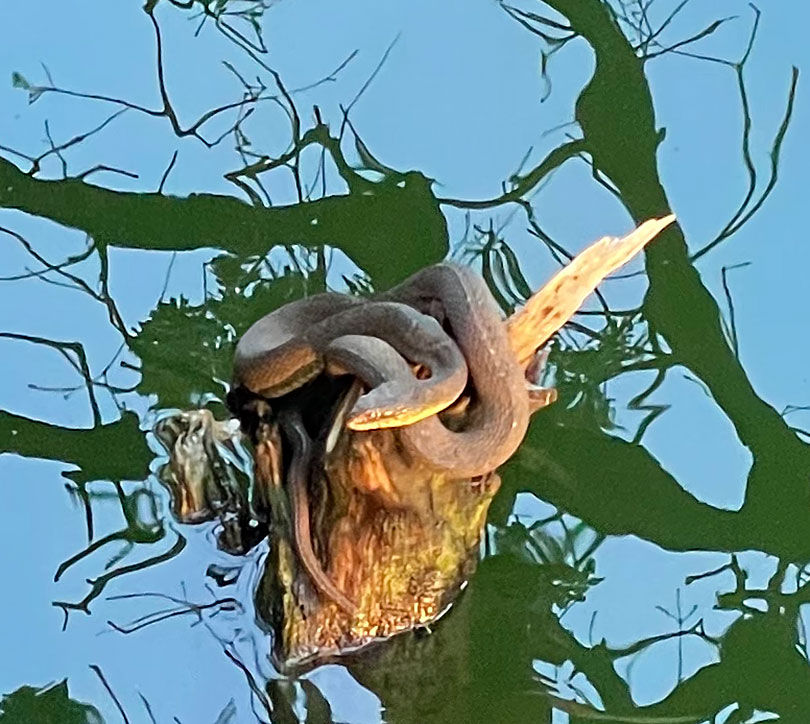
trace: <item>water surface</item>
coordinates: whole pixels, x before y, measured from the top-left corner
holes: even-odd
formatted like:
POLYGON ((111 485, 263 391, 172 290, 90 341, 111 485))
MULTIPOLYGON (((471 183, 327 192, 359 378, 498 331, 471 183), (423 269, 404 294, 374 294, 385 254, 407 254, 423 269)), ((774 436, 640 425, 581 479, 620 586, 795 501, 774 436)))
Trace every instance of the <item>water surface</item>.
POLYGON ((682 721, 743 723, 773 714, 795 723, 810 718, 810 674, 805 626, 810 538, 806 276, 810 255, 801 230, 808 183, 807 7, 799 2, 756 8, 737 0, 697 4, 552 0, 515 6, 491 2, 195 2, 57 4, 31 0, 0 9, 0 213, 0 431, 2 630, 0 722, 46 721, 45 701, 58 721, 274 722, 589 721, 593 708, 618 717, 683 717, 682 721), (561 401, 536 416, 520 454, 503 470, 503 486, 492 507, 482 566, 459 605, 421 645, 420 668, 390 660, 373 676, 332 664, 293 682, 282 681, 267 661, 269 643, 252 610, 252 593, 266 549, 236 558, 216 550, 213 527, 177 525, 155 472, 164 459, 149 430, 166 410, 207 406, 221 418, 234 340, 251 320, 289 298, 328 289, 384 288, 423 266, 451 256, 482 271, 507 312, 591 241, 673 210, 680 223, 601 289, 556 340, 550 359, 561 401), (218 586, 207 573, 212 565, 231 570, 230 586, 218 586), (327 127, 338 145, 310 131, 327 127))

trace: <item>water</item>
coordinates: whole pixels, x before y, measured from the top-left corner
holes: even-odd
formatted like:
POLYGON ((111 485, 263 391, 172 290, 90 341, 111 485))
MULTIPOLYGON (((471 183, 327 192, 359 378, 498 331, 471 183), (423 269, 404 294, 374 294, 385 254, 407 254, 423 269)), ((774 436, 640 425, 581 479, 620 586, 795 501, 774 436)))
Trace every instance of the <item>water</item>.
POLYGON ((808 474, 808 337, 803 335, 808 257, 800 222, 808 179, 805 4, 764 5, 749 52, 757 11, 737 0, 685 6, 659 0, 639 19, 637 3, 615 1, 616 26, 600 3, 556 1, 510 8, 494 3, 229 3, 219 21, 166 1, 155 6, 168 108, 161 100, 154 23, 139 4, 21 2, 0 10, 0 60, 7 81, 0 91, 0 465, 4 503, 0 517, 2 721, 49 721, 38 706, 48 701, 53 721, 232 722, 275 722, 590 721, 596 708, 621 721, 750 722, 775 714, 790 722, 807 722, 810 694, 806 639, 808 474), (174 524, 167 494, 153 475, 163 460, 150 431, 159 412, 206 405, 220 417, 235 335, 260 313, 305 292, 387 285, 448 255, 485 270, 506 307, 520 298, 508 248, 532 290, 552 275, 564 254, 672 209, 681 225, 603 286, 557 342, 551 357, 561 401, 537 415, 520 454, 503 470, 503 486, 491 509, 484 561, 460 603, 434 631, 371 667, 323 666, 296 682, 281 681, 267 661, 268 639, 255 620, 251 597, 266 548, 236 558, 216 550, 212 528, 174 524), (289 167, 267 168, 321 118, 337 138, 344 108, 350 108, 341 150, 351 165, 371 168, 360 176, 344 169, 316 142, 300 152, 297 177, 289 167), (552 151, 583 137, 588 144, 536 183, 530 173, 552 151), (527 206, 497 202, 516 173, 527 206), (229 571, 230 586, 218 587, 206 572, 213 563, 229 571), (570 33, 525 13, 576 26, 581 36, 560 44, 570 33), (628 43, 650 54, 642 75, 628 43), (261 186, 238 170, 261 163, 261 186), (728 227, 735 233, 694 259, 728 227), (653 57, 706 29, 700 40, 653 57), (33 689, 68 682, 35 699, 33 689), (245 100, 204 121, 206 112, 245 100))

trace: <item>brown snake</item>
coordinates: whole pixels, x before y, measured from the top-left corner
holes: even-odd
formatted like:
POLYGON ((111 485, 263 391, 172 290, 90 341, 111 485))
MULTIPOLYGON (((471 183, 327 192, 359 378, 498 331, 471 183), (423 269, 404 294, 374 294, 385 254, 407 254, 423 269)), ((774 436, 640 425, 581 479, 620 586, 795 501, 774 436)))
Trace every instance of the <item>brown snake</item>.
POLYGON ((326 574, 317 557, 312 546, 307 488, 312 442, 304 426, 300 411, 294 408, 287 408, 280 414, 280 425, 292 448, 292 453, 288 467, 288 476, 292 511, 293 541, 298 555, 317 590, 325 594, 348 614, 353 614, 357 608, 356 604, 345 595, 326 574))
MULTIPOLYGON (((348 418, 348 426, 355 429, 395 426, 405 447, 432 469, 459 478, 475 477, 493 471, 513 454, 525 435, 530 414, 524 372, 513 355, 500 312, 483 280, 469 268, 446 262, 423 270, 370 303, 339 294, 323 294, 294 302, 260 319, 241 337, 234 359, 234 386, 242 385, 259 394, 275 397, 295 389, 327 368, 355 374, 373 390, 362 397, 348 418), (464 428, 456 433, 446 428, 435 414, 458 398, 465 384, 468 370, 476 393, 464 428), (438 314, 449 327, 463 355, 453 363, 454 344, 428 314, 438 314), (412 362, 425 364, 432 372, 430 380, 417 382, 402 354, 412 362)), ((294 447, 290 476, 295 543, 301 561, 317 588, 350 614, 357 609, 324 572, 311 546, 305 472, 300 468, 308 463, 309 438, 301 422, 286 418, 281 422, 294 447)))

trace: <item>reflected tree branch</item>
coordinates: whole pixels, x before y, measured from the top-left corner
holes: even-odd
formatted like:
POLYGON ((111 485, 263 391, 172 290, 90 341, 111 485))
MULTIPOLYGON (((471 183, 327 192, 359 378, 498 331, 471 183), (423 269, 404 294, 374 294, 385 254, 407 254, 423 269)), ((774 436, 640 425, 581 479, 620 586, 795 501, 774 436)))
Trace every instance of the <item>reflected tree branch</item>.
MULTIPOLYGON (((194 250, 202 246, 225 249, 241 255, 265 255, 272 246, 288 244, 291 239, 305 241, 309 246, 331 244, 341 249, 361 267, 367 270, 383 288, 396 283, 402 276, 443 257, 447 248, 446 224, 426 181, 421 177, 404 188, 368 182, 358 176, 375 193, 326 197, 309 203, 273 208, 254 208, 233 197, 210 194, 202 194, 181 198, 152 193, 130 193, 101 188, 73 179, 55 181, 30 178, 5 159, 0 159, 0 207, 19 209, 87 232, 101 248, 111 245, 160 250, 194 250), (369 237, 378 238, 382 227, 409 242, 403 246, 401 264, 397 269, 384 261, 369 237), (388 214, 396 211, 397 225, 393 225, 388 214), (262 229, 262 233, 244 233, 245 229, 262 229)), ((324 134, 328 151, 336 143, 324 134)), ((306 134, 301 142, 315 143, 306 134)))
POLYGON ((655 30, 650 29, 649 34, 644 37, 634 49, 639 50, 646 55, 647 47, 661 35, 672 22, 692 0, 682 0, 667 16, 655 30))
POLYGON ((64 614, 63 631, 67 627, 69 612, 74 611, 81 611, 89 615, 90 611, 90 603, 102 594, 108 583, 116 578, 148 568, 170 560, 180 554, 186 545, 186 539, 178 535, 176 542, 169 550, 165 552, 136 563, 120 567, 88 581, 91 587, 89 591, 82 600, 78 602, 54 601, 52 605, 62 609, 64 614))
POLYGON ((575 140, 564 144, 549 152, 543 160, 533 169, 525 175, 511 178, 514 187, 497 198, 480 201, 473 201, 448 198, 438 198, 438 203, 453 207, 467 209, 488 209, 511 202, 518 202, 538 184, 567 160, 589 149, 584 140, 575 140))
POLYGON ((646 52, 644 55, 644 60, 648 61, 680 49, 686 46, 710 36, 727 22, 737 18, 737 16, 730 16, 713 21, 705 28, 697 33, 685 39, 672 44, 654 52, 646 52))
MULTIPOLYGON (((774 189, 778 180, 778 171, 781 151, 784 140, 792 118, 797 88, 799 73, 798 68, 794 67, 792 73, 785 113, 772 145, 770 153, 771 162, 768 180, 758 199, 753 204, 748 205, 757 184, 756 176, 749 167, 750 188, 743 202, 727 224, 717 237, 691 256, 692 261, 696 261, 739 230, 757 213, 774 189)), ((750 133, 750 118, 746 123, 746 128, 750 133)), ((750 156, 746 161, 747 168, 750 163, 750 156)))
POLYGON ((98 665, 95 664, 91 664, 89 669, 93 670, 112 699, 122 718, 124 724, 129 724, 129 720, 121 703, 98 665))
POLYGON ((131 412, 126 412, 115 422, 98 425, 89 429, 72 429, 37 421, 8 412, 0 411, 0 439, 2 443, 2 451, 33 458, 46 458, 77 466, 80 471, 62 473, 67 478, 92 481, 112 479, 129 480, 141 480, 146 478, 149 471, 148 467, 154 456, 145 441, 137 416, 131 412), (99 460, 98 450, 126 450, 128 455, 112 455, 99 460), (43 439, 48 441, 47 447, 42 446, 43 439))
POLYGON ((34 272, 28 272, 24 275, 15 275, 8 277, 0 278, 0 281, 8 281, 34 277, 38 277, 44 281, 56 283, 46 276, 52 272, 69 281, 61 286, 79 290, 106 307, 111 324, 122 335, 125 340, 130 340, 131 336, 119 313, 116 305, 108 290, 108 268, 106 250, 99 249, 95 243, 88 237, 88 246, 84 251, 70 257, 63 262, 55 264, 48 261, 34 249, 33 245, 18 232, 4 227, 0 227, 0 233, 10 236, 19 242, 30 255, 45 268, 34 272), (83 279, 77 275, 64 271, 68 267, 79 263, 90 257, 96 250, 101 268, 99 275, 100 291, 96 291, 83 279))
MULTIPOLYGON (((645 250, 649 287, 642 310, 653 330, 664 338, 675 356, 705 382, 717 403, 734 426, 741 442, 752 450, 757 461, 749 477, 747 502, 754 510, 760 505, 775 506, 797 527, 804 518, 796 501, 808 499, 808 488, 799 472, 810 465, 808 449, 768 403, 758 397, 723 333, 718 306, 691 263, 682 231, 675 226, 645 250), (777 494, 766 481, 779 469, 781 482, 777 494), (690 315, 684 315, 676 299, 690 299, 690 315)), ((603 3, 593 0, 546 0, 547 5, 567 17, 573 29, 591 45, 599 59, 593 76, 576 103, 576 116, 593 162, 619 190, 624 203, 636 221, 665 214, 670 208, 657 172, 656 151, 661 139, 656 127, 650 90, 643 69, 643 64, 603 3), (617 104, 634 110, 634 124, 626 124, 613 112, 617 104)))
POLYGON ((68 150, 72 147, 81 143, 101 131, 107 126, 123 114, 128 109, 121 109, 110 116, 97 126, 89 131, 76 135, 67 141, 57 145, 51 139, 49 126, 46 120, 46 133, 51 145, 51 149, 31 159, 32 167, 28 173, 33 176, 41 171, 41 164, 49 155, 54 154, 60 159, 62 166, 63 178, 67 178, 67 163, 62 155, 62 151, 68 150))
POLYGON ((230 597, 221 598, 207 603, 198 603, 161 593, 144 592, 139 593, 110 596, 106 600, 128 600, 146 598, 160 598, 176 605, 172 608, 148 613, 135 619, 128 626, 120 625, 108 620, 108 625, 115 630, 124 634, 130 634, 144 628, 176 617, 193 614, 199 624, 204 620, 203 613, 211 611, 210 617, 216 616, 220 611, 243 611, 243 606, 237 599, 230 597))
MULTIPOLYGON (((119 541, 125 544, 125 552, 131 549, 135 543, 154 544, 166 536, 162 525, 156 518, 156 511, 152 494, 143 489, 138 489, 128 497, 124 492, 120 482, 114 484, 126 525, 123 529, 109 534, 92 542, 81 551, 62 562, 59 566, 54 576, 54 582, 58 582, 67 570, 75 564, 99 550, 109 543, 119 541), (142 521, 138 505, 139 499, 144 496, 148 496, 152 504, 154 520, 142 521)), ((116 558, 120 558, 124 554, 119 554, 116 558)))
POLYGON ((70 366, 85 380, 88 397, 92 413, 94 426, 99 426, 102 422, 101 415, 93 389, 92 377, 83 346, 76 342, 60 342, 37 336, 5 332, 0 332, 0 338, 11 339, 25 341, 55 349, 65 358, 70 366))

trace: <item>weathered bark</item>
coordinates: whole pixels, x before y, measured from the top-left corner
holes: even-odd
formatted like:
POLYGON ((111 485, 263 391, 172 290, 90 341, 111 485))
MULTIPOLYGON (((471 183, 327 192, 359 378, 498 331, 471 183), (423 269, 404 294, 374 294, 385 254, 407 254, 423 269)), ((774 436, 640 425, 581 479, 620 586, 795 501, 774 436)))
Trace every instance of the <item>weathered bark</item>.
MULTIPOLYGON (((403 456, 394 431, 345 433, 326 461, 324 481, 328 488, 329 510, 317 531, 326 537, 320 548, 329 553, 324 566, 332 581, 359 605, 356 614, 350 617, 334 603, 318 596, 298 563, 284 525, 272 525, 272 553, 259 596, 259 609, 276 631, 274 659, 280 670, 296 669, 413 628, 433 622, 454 599, 462 583, 473 573, 478 557, 478 548, 490 501, 501 483, 495 472, 476 481, 452 479, 430 471, 403 456)), ((260 442, 257 448, 257 484, 277 487, 277 481, 263 477, 273 445, 260 442)))

